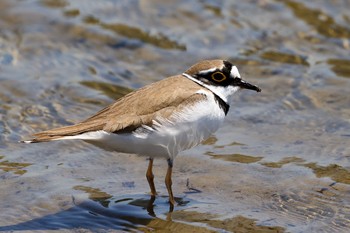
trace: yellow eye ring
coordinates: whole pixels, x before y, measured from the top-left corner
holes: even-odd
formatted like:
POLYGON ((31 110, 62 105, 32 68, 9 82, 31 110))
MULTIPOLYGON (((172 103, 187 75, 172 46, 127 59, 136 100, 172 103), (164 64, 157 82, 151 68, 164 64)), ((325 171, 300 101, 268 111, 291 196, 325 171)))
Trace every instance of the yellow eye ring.
POLYGON ((226 76, 221 72, 216 72, 212 74, 211 77, 214 81, 218 82, 222 82, 222 81, 226 80, 226 76))

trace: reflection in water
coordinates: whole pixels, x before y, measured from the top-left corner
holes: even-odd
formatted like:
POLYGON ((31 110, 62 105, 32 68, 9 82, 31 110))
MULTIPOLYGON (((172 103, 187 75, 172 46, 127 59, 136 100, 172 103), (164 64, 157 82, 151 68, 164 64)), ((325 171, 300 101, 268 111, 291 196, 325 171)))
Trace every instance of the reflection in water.
MULTIPOLYGON (((152 218, 137 207, 129 205, 128 201, 118 202, 114 205, 110 204, 109 207, 105 207, 98 202, 90 201, 85 201, 70 208, 57 213, 41 217, 25 222, 10 226, 4 226, 0 227, 0 231, 27 230, 54 230, 75 229, 79 228, 84 229, 88 229, 94 231, 100 229, 128 230, 136 228, 139 225, 147 225, 152 218)), ((113 200, 109 201, 113 203, 113 200)))
MULTIPOLYGON (((103 206, 107 208, 110 205, 112 197, 111 195, 96 188, 92 188, 87 186, 82 186, 81 185, 73 187, 73 189, 83 191, 88 194, 89 194, 89 199, 99 203, 103 206)), ((150 196, 150 200, 142 199, 144 198, 134 200, 133 198, 126 198, 113 201, 112 202, 116 203, 123 202, 127 202, 131 205, 139 206, 140 207, 144 207, 148 212, 151 216, 155 216, 154 210, 153 210, 155 198, 154 196, 150 196)), ((185 201, 181 198, 174 197, 179 206, 185 206, 190 201, 185 201)), ((170 208, 168 212, 172 212, 174 208, 170 207, 168 208, 170 208)))
MULTIPOLYGON (((85 201, 76 205, 73 197, 74 206, 66 210, 54 214, 48 215, 14 225, 8 226, 0 226, 0 231, 29 230, 44 230, 83 229, 88 229, 93 231, 101 229, 130 230, 140 228, 140 230, 159 229, 167 229, 171 230, 180 229, 199 232, 212 232, 203 227, 193 226, 188 223, 172 222, 172 213, 168 213, 169 206, 167 202, 167 197, 160 197, 148 199, 148 195, 131 195, 116 199, 109 196, 102 197, 101 192, 97 189, 86 187, 75 187, 91 193, 92 201, 85 201), (156 217, 156 212, 166 219, 156 217), (99 195, 98 199, 95 195, 99 195)), ((180 197, 176 200, 185 203, 180 197)), ((183 208, 185 206, 179 206, 177 209, 183 208)))
MULTIPOLYGON (((167 196, 147 199, 145 195, 130 195, 118 199, 109 197, 92 198, 93 201, 85 201, 76 205, 73 197, 74 206, 70 208, 57 213, 37 218, 14 225, 6 226, 0 226, 0 231, 46 230, 63 230, 86 229, 94 231, 101 230, 120 230, 129 231, 138 230, 144 232, 149 232, 155 230, 177 232, 216 232, 220 229, 235 232, 284 232, 283 227, 262 226, 256 225, 255 220, 240 216, 228 219, 218 220, 220 216, 207 213, 202 213, 194 211, 184 211, 185 204, 177 207, 175 212, 168 212, 167 196), (195 226, 190 224, 196 223, 195 226)), ((101 191, 87 187, 78 187, 78 189, 88 190, 93 196, 101 191)), ((187 203, 189 202, 177 197, 177 202, 187 203)))

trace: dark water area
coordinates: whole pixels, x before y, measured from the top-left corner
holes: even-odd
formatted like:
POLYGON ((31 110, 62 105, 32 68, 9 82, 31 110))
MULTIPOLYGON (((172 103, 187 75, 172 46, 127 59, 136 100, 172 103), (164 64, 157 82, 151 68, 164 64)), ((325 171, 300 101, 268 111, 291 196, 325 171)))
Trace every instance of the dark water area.
POLYGON ((221 1, 112 1, 26 0, 22 1, 0 0, 0 232, 24 231, 29 232, 167 232, 349 232, 350 225, 350 59, 350 2, 346 0, 281 1, 277 0, 221 1), (144 157, 107 152, 83 142, 58 142, 28 145, 17 142, 32 133, 81 121, 132 90, 184 71, 199 60, 217 58, 229 60, 237 66, 243 78, 261 87, 262 93, 242 92, 236 94, 224 126, 200 146, 181 153, 175 160, 173 174, 173 191, 179 204, 170 214, 164 178, 166 171, 166 161, 156 160, 154 165, 155 183, 160 196, 153 201, 148 193, 149 189, 145 176, 147 161, 144 157))

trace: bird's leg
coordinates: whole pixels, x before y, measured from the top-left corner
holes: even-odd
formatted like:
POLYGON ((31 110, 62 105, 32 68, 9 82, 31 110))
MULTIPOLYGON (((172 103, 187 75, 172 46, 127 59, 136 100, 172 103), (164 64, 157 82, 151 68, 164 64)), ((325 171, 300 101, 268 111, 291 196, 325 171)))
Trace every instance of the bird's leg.
POLYGON ((175 202, 172 190, 172 178, 171 180, 172 173, 173 161, 172 159, 168 159, 167 161, 168 163, 168 167, 165 179, 165 183, 168 191, 169 196, 169 200, 171 208, 171 210, 173 209, 175 202))
POLYGON ((149 158, 149 163, 148 168, 146 173, 146 177, 148 181, 151 191, 151 195, 154 196, 158 195, 157 194, 154 183, 154 176, 152 171, 153 163, 153 158, 149 158))

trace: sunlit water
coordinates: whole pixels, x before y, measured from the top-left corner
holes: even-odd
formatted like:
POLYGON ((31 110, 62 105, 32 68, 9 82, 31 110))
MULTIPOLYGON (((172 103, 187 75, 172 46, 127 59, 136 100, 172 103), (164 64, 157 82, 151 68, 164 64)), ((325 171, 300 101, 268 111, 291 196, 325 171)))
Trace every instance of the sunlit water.
POLYGON ((350 94, 350 6, 348 1, 279 1, 267 0, 241 1, 199 1, 193 4, 186 1, 101 1, 35 0, 19 1, 1 0, 0 6, 0 231, 44 231, 102 232, 125 231, 148 232, 152 230, 186 232, 255 232, 348 232, 350 225, 350 94), (237 65, 243 77, 262 88, 262 93, 242 92, 236 95, 224 127, 202 145, 181 154, 174 162, 173 189, 179 205, 170 213, 164 181, 166 161, 155 160, 155 182, 160 196, 154 200, 150 199, 145 173, 148 162, 142 157, 106 152, 83 142, 60 142, 30 145, 17 143, 31 133, 80 121, 132 90, 174 74, 179 74, 197 61, 212 58, 228 59, 237 65))

